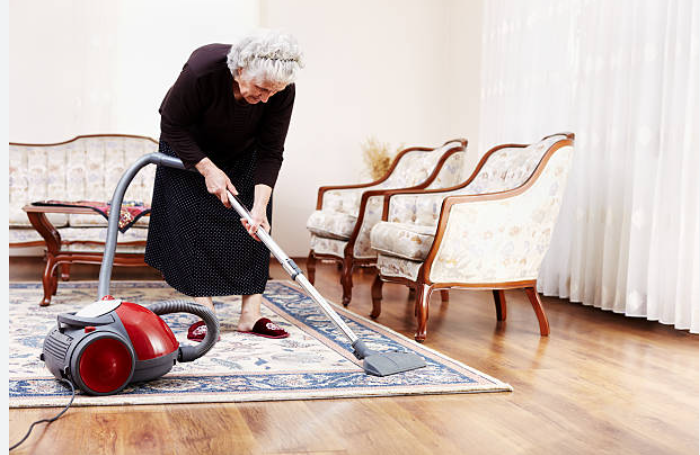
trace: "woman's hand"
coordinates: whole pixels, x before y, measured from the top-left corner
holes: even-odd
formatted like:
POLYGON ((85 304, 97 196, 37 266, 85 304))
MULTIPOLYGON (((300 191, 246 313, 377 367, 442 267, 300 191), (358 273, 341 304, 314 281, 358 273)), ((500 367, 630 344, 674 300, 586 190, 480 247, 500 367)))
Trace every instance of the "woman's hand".
POLYGON ((238 192, 226 174, 207 158, 205 158, 195 165, 195 166, 200 173, 205 177, 205 182, 208 192, 216 196, 227 208, 232 208, 227 194, 228 190, 234 195, 238 195, 238 192))
POLYGON ((260 239, 255 234, 260 226, 265 230, 265 231, 269 233, 270 227, 266 214, 265 208, 261 208, 254 205, 253 210, 250 212, 253 223, 249 223, 245 218, 241 218, 241 222, 244 227, 248 232, 255 240, 260 241, 260 239))

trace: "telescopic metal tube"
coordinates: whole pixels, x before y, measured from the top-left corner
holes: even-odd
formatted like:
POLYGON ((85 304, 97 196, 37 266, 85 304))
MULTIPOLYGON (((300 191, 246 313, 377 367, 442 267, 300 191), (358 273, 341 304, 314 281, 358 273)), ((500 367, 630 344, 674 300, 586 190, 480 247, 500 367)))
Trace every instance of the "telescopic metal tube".
MULTIPOLYGON (((320 307, 324 312, 345 334, 353 344, 359 339, 354 333, 326 301, 324 297, 314 288, 292 259, 288 257, 267 232, 263 228, 258 228, 256 235, 268 248, 283 267, 291 276, 320 307)), ((244 218, 250 223, 253 221, 249 211, 233 194, 227 191, 229 200, 234 209, 244 218)))

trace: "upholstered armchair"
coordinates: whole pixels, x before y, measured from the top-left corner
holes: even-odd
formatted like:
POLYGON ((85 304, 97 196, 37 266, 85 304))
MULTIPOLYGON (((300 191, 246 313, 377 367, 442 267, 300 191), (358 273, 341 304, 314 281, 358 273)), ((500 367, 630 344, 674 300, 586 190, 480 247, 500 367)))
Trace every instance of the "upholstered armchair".
POLYGON ((352 272, 357 267, 373 267, 376 262, 377 253, 370 248, 369 234, 372 228, 380 219, 383 206, 382 194, 391 189, 448 188, 460 181, 467 143, 466 139, 454 139, 435 149, 420 147, 407 148, 397 155, 388 171, 381 179, 365 184, 321 187, 318 192, 317 209, 308 219, 307 228, 311 234, 311 245, 307 263, 309 279, 313 284, 317 259, 334 260, 342 269, 340 281, 343 289, 343 303, 346 307, 350 303, 352 294, 352 272))
POLYGON ((506 320, 506 303, 503 290, 524 288, 538 319, 542 337, 549 334, 549 324, 536 289, 536 280, 556 222, 573 154, 574 133, 559 133, 530 145, 507 144, 494 147, 483 157, 470 177, 464 183, 442 190, 406 190, 390 191, 385 194, 382 220, 373 227, 370 238, 371 248, 378 252, 376 266, 379 272, 372 286, 373 309, 371 316, 376 319, 381 313, 382 286, 384 282, 401 283, 415 289, 415 312, 417 319, 416 341, 425 341, 431 293, 435 290, 458 288, 492 290, 495 299, 497 320, 506 320))

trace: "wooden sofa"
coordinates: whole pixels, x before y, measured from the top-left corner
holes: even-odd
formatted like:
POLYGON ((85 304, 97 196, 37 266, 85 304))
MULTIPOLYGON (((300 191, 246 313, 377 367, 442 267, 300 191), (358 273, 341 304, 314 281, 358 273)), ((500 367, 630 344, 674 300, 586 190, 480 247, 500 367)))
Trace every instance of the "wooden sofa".
MULTIPOLYGON (((104 248, 107 220, 99 214, 83 213, 51 213, 34 216, 34 227, 23 207, 37 201, 51 200, 78 201, 110 201, 115 187, 124 170, 140 156, 158 150, 158 142, 150 137, 116 134, 82 135, 65 142, 48 144, 9 143, 9 248, 42 246, 46 248, 44 282, 45 296, 41 304, 47 306, 56 290, 59 272, 63 280, 69 280, 71 263, 100 263, 104 248), (43 237, 37 230, 45 231, 43 237)), ((115 266, 144 266, 143 260, 149 217, 144 215, 125 234, 119 233, 115 266)), ((127 190, 125 201, 139 201, 150 205, 155 166, 147 166, 138 173, 127 190)))

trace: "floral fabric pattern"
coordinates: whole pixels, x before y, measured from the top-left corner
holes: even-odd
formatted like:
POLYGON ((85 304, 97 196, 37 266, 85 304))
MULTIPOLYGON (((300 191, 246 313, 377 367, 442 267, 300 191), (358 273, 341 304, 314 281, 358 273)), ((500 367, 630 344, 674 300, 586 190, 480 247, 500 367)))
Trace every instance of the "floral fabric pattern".
POLYGON ((407 224, 384 222, 380 222, 371 230, 371 247, 381 253, 412 260, 425 260, 434 241, 435 229, 430 226, 425 226, 414 224, 407 224))
POLYGON ((464 188, 452 191, 419 196, 413 195, 396 195, 391 198, 388 220, 392 222, 421 224, 427 226, 437 226, 443 201, 446 196, 482 194, 498 192, 513 189, 522 185, 532 174, 546 152, 554 143, 564 138, 561 134, 530 145, 524 148, 505 148, 493 153, 485 163, 473 181, 464 188))
MULTIPOLYGON (((89 200, 110 201, 121 174, 143 154, 157 151, 159 145, 147 139, 112 136, 82 138, 66 144, 42 147, 10 145, 9 152, 10 227, 30 226, 22 207, 32 202, 50 199, 69 200, 89 200)), ((127 191, 124 200, 132 200, 150 204, 156 166, 146 166, 136 174, 127 191)), ((106 226, 106 221, 102 217, 90 215, 79 215, 49 214, 48 218, 56 227, 71 226, 106 226)), ((143 218, 136 225, 147 226, 149 221, 143 218)))
POLYGON ((309 218, 306 226, 309 231, 319 236, 342 240, 348 240, 356 224, 357 217, 346 213, 317 210, 309 218))
MULTIPOLYGON (((431 151, 410 151, 403 156, 388 179, 381 183, 369 188, 332 190, 326 192, 323 197, 322 210, 314 212, 307 223, 307 227, 314 235, 339 240, 348 240, 355 226, 350 226, 351 216, 357 219, 362 196, 366 190, 395 189, 415 186, 426 180, 431 175, 440 159, 448 150, 458 145, 458 143, 450 143, 431 151)), ((376 258, 377 254, 371 247, 370 233, 372 229, 381 219, 383 207, 383 197, 375 196, 368 199, 363 219, 353 250, 354 257, 367 259, 376 258)), ((431 186, 438 187, 454 186, 460 178, 465 152, 453 153, 446 161, 431 186)))
POLYGON ((502 200, 484 201, 458 204, 452 207, 445 234, 430 272, 430 279, 434 282, 484 283, 505 282, 536 279, 544 256, 548 248, 559 211, 573 152, 573 147, 562 147, 553 155, 542 174, 530 189, 516 196, 502 200))
POLYGON ((393 256, 386 256, 382 254, 379 254, 377 260, 377 268, 382 276, 393 277, 402 277, 407 278, 413 281, 417 280, 420 269, 423 263, 393 256))
POLYGON ((311 250, 319 254, 326 254, 336 256, 342 258, 344 257, 344 250, 347 245, 347 241, 340 240, 317 236, 312 234, 311 237, 311 250))

